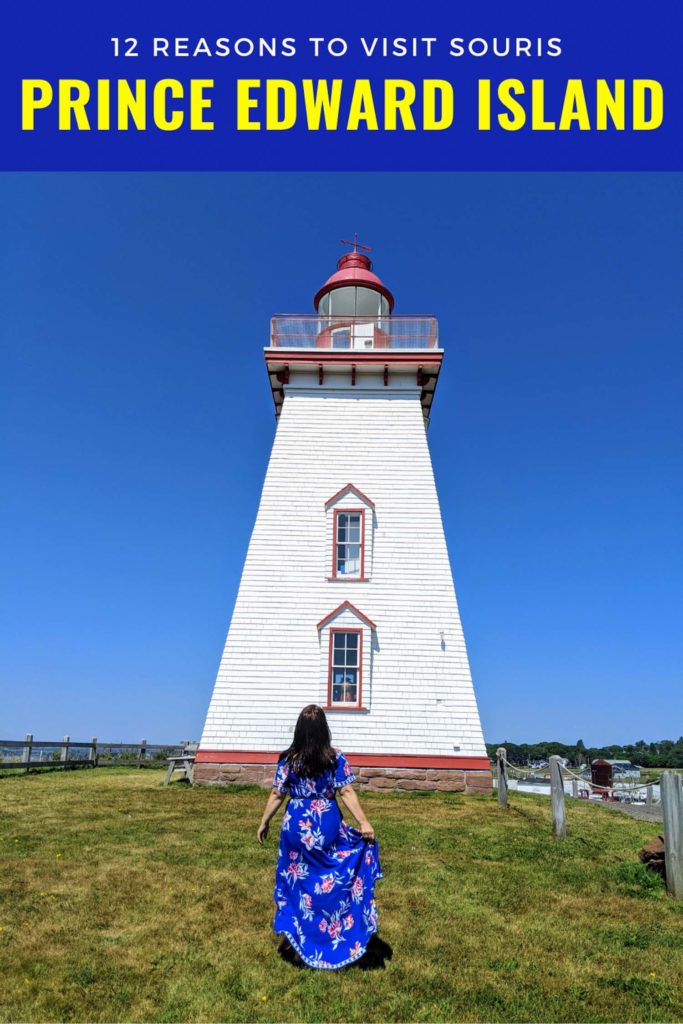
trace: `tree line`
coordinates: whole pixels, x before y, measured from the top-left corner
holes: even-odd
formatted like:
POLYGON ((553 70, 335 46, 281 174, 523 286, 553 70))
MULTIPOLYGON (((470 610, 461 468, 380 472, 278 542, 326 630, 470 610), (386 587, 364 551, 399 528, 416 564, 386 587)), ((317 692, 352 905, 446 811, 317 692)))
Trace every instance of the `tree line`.
POLYGON ((671 768, 683 768, 683 735, 677 741, 666 739, 648 743, 641 739, 634 743, 622 745, 617 744, 600 747, 587 747, 580 738, 575 744, 546 741, 535 743, 514 743, 507 741, 486 745, 489 756, 494 759, 496 750, 500 745, 506 748, 508 760, 513 764, 523 766, 531 762, 542 760, 547 761, 551 755, 558 755, 569 760, 572 765, 589 764, 594 758, 623 759, 644 767, 671 768))

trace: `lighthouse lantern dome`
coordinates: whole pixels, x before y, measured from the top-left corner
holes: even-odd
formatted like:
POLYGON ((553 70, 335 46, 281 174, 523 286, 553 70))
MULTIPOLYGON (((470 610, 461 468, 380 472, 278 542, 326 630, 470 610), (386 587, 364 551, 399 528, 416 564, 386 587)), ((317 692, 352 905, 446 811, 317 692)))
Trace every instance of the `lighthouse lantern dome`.
POLYGON ((338 262, 336 271, 319 290, 314 298, 314 308, 322 317, 379 317, 388 315, 393 311, 394 305, 393 295, 372 270, 372 262, 367 254, 371 249, 358 243, 356 237, 353 243, 343 243, 353 245, 353 251, 342 255, 338 262))

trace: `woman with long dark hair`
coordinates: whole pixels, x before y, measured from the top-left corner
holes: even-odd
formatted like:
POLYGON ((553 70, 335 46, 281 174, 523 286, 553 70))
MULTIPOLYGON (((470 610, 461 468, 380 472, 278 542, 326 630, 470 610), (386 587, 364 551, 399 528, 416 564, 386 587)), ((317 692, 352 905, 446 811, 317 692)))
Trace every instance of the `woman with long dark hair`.
POLYGON ((325 713, 319 705, 308 705, 299 715, 290 747, 280 755, 273 784, 257 834, 259 844, 267 837, 270 820, 289 795, 289 801, 282 823, 274 892, 276 908, 273 927, 276 934, 282 934, 304 963, 313 968, 334 969, 343 967, 362 957, 378 925, 373 883, 382 876, 375 834, 352 787, 355 778, 344 754, 334 750, 325 713), (345 806, 359 823, 359 830, 345 823, 335 799, 337 792, 345 806))

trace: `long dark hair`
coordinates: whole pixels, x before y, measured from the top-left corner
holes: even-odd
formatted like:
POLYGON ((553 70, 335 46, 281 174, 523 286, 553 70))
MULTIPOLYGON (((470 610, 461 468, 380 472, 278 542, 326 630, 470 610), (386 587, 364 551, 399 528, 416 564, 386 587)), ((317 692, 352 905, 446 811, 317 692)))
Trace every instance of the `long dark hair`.
POLYGON ((331 736, 327 720, 323 709, 314 703, 303 708, 297 720, 292 742, 280 757, 301 776, 309 778, 318 776, 334 766, 336 753, 331 744, 331 736))

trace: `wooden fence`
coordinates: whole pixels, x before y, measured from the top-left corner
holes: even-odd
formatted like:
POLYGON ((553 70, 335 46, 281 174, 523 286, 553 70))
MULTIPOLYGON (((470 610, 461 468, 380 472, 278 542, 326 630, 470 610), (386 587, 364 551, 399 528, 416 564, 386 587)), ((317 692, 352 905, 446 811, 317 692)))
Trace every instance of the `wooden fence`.
POLYGON ((65 735, 60 741, 43 741, 34 739, 33 734, 27 734, 23 740, 0 740, 0 771, 8 769, 26 772, 31 769, 93 767, 124 765, 142 767, 166 767, 168 757, 181 755, 190 742, 185 740, 173 744, 149 744, 146 739, 131 743, 104 743, 94 737, 87 741, 76 741, 65 735))

